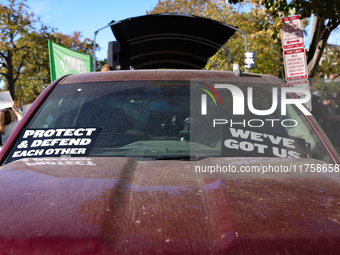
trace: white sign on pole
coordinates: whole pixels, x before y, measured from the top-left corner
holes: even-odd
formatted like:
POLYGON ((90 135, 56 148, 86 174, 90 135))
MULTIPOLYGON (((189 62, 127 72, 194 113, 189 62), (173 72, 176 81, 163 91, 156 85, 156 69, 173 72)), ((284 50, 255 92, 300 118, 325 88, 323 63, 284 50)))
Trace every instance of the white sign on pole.
POLYGON ((4 91, 6 92, 1 92, 0 95, 0 109, 11 108, 12 106, 12 102, 13 100, 11 96, 9 91, 4 91))
POLYGON ((254 69, 255 67, 255 63, 256 51, 247 51, 245 54, 245 67, 248 68, 254 69))
MULTIPOLYGON (((309 81, 307 80, 296 80, 298 81, 289 82, 288 81, 287 86, 292 86, 294 88, 301 88, 305 89, 310 90, 309 83, 309 81)), ((309 100, 305 105, 310 112, 312 109, 311 100, 309 100)), ((297 93, 298 96, 302 98, 305 97, 305 94, 297 93)))
MULTIPOLYGON (((303 27, 302 22, 299 15, 282 18, 282 20, 285 23, 282 28, 281 31, 282 46, 284 50, 283 55, 284 60, 285 74, 287 82, 287 86, 292 86, 295 88, 304 88, 309 90, 308 73, 306 61, 306 56, 304 48, 303 27)), ((311 99, 305 105, 311 112, 311 99)), ((298 94, 299 97, 304 97, 304 94, 298 94)))
POLYGON ((303 88, 308 90, 310 89, 309 85, 309 81, 307 80, 297 80, 299 81, 295 81, 289 82, 288 81, 287 86, 293 86, 295 88, 303 88))
POLYGON ((282 46, 284 50, 289 49, 302 47, 304 46, 303 27, 302 22, 299 18, 299 14, 294 16, 286 17, 281 19, 286 23, 282 26, 281 32, 282 46))
POLYGON ((294 80, 307 79, 308 77, 305 51, 302 47, 301 49, 286 50, 283 55, 284 57, 284 62, 286 78, 287 81, 292 81, 294 80))

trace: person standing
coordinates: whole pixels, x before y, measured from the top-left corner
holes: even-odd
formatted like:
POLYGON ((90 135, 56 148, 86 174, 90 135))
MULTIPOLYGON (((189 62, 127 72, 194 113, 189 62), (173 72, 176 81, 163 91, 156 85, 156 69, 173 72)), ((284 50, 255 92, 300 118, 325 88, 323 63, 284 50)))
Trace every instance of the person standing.
POLYGON ((335 142, 332 141, 332 142, 336 147, 340 146, 340 91, 336 91, 338 92, 334 92, 332 96, 334 101, 336 105, 337 106, 332 108, 332 114, 327 118, 332 121, 332 125, 333 131, 335 134, 335 142))
POLYGON ((332 95, 328 94, 324 96, 323 99, 323 105, 325 105, 327 110, 328 114, 333 114, 332 106, 334 102, 332 95))
MULTIPOLYGON (((331 141, 334 140, 335 140, 335 133, 334 133, 332 117, 334 116, 332 113, 332 109, 331 107, 333 103, 333 99, 332 95, 328 94, 323 97, 322 103, 320 103, 319 112, 321 117, 318 119, 315 117, 319 123, 323 130, 331 141)), ((315 111, 317 109, 316 107, 315 111)))
POLYGON ((15 120, 13 119, 11 114, 10 109, 5 109, 0 112, 0 125, 1 139, 3 145, 8 139, 11 134, 12 133, 19 122, 21 118, 21 114, 15 109, 15 104, 13 100, 12 105, 12 109, 16 115, 16 119, 15 120))
POLYGON ((320 100, 321 100, 322 95, 320 91, 314 91, 312 97, 312 108, 311 112, 312 114, 319 124, 319 125, 323 126, 322 125, 325 120, 325 117, 322 110, 323 106, 323 105, 320 100))
POLYGON ((333 113, 336 115, 340 115, 340 91, 335 91, 337 92, 334 92, 332 96, 333 96, 334 103, 336 104, 336 107, 333 108, 333 113))

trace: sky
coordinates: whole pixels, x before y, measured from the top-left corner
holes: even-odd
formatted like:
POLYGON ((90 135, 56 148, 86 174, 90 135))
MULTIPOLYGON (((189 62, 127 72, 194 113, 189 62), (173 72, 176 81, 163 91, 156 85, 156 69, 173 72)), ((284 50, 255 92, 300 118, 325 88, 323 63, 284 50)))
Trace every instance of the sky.
MULTIPOLYGON (((158 0, 102 0, 98 1, 90 0, 27 0, 26 4, 30 7, 31 11, 40 17, 43 24, 57 28, 59 32, 70 35, 75 31, 80 31, 84 39, 85 38, 94 39, 94 31, 104 27, 113 20, 117 21, 132 17, 140 16, 146 14, 146 11, 151 11, 157 4, 158 0)), ((96 51, 96 58, 102 60, 107 58, 108 41, 115 41, 115 38, 110 28, 105 28, 99 32, 96 38, 96 42, 101 47, 101 51, 96 51)), ((329 40, 328 43, 336 44, 340 44, 340 32, 336 32, 329 40)), ((306 29, 308 34, 305 38, 305 48, 308 48, 309 44, 309 38, 312 27, 312 22, 306 29)), ((7 0, 0 0, 1 4, 9 5, 7 0)))
MULTIPOLYGON (((30 10, 40 17, 43 24, 57 28, 60 33, 72 35, 74 31, 80 31, 83 39, 85 38, 94 39, 94 31, 104 27, 113 20, 117 21, 126 19, 126 18, 146 15, 146 11, 151 11, 157 4, 159 0, 102 0, 98 1, 90 0, 27 0, 26 5, 30 7, 30 10)), ((96 42, 101 47, 101 51, 96 51, 96 58, 102 60, 108 57, 107 56, 108 42, 116 40, 110 28, 109 27, 100 31, 97 35, 96 42)), ((8 5, 8 0, 0 0, 0 4, 8 5)), ((4 82, 0 80, 0 88, 4 87, 4 82)))
MULTIPOLYGON (((57 28, 60 33, 67 34, 71 34, 75 31, 80 31, 84 38, 94 39, 94 31, 104 27, 113 20, 117 21, 132 17, 145 15, 147 10, 152 10, 157 4, 158 0, 102 0, 98 1, 90 0, 27 0, 27 4, 35 14, 41 17, 42 23, 57 28)), ((101 50, 96 52, 97 59, 102 59, 107 58, 107 54, 108 42, 116 40, 110 28, 105 28, 98 33, 96 40, 97 44, 101 47, 101 50)), ((7 0, 0 0, 0 2, 7 2, 7 0)))

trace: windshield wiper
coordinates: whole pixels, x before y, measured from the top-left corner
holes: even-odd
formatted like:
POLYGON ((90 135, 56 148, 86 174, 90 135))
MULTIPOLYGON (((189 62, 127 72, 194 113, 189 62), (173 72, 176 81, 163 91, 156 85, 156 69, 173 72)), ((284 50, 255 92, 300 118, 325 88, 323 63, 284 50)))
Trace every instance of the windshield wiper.
POLYGON ((175 160, 192 161, 197 161, 205 158, 212 157, 208 154, 198 154, 195 156, 181 156, 165 155, 153 157, 153 160, 175 160))
POLYGON ((192 157, 188 156, 179 156, 167 155, 169 156, 165 155, 160 156, 152 157, 152 160, 176 160, 189 161, 193 159, 192 157))

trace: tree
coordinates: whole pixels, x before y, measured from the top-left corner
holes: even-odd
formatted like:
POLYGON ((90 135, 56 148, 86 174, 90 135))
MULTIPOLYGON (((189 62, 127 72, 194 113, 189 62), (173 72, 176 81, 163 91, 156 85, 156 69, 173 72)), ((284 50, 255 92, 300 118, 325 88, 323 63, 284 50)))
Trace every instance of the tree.
MULTIPOLYGON (((222 0, 208 0, 204 1, 186 0, 165 0, 163 1, 159 0, 157 6, 146 14, 167 13, 184 13, 208 18, 234 26, 248 34, 248 49, 257 52, 256 59, 256 68, 251 71, 257 73, 265 73, 277 76, 282 77, 283 69, 281 49, 281 39, 276 35, 267 35, 259 37, 257 32, 267 30, 273 26, 274 22, 263 10, 258 12, 256 16, 253 12, 246 13, 233 9, 232 5, 228 4, 222 0)), ((231 62, 240 63, 244 63, 244 47, 245 39, 241 33, 236 32, 220 50, 210 60, 206 67, 208 69, 212 69, 227 70, 228 66, 226 54, 226 50, 230 50, 231 62)), ((242 64, 240 69, 245 69, 242 64)))
POLYGON ((58 44, 78 52, 89 54, 92 52, 93 41, 87 38, 82 40, 82 36, 80 32, 75 32, 71 35, 66 35, 55 31, 54 29, 48 28, 42 25, 38 31, 33 31, 21 39, 24 40, 31 41, 29 57, 25 63, 24 67, 21 72, 20 78, 15 86, 18 98, 23 99, 30 102, 34 101, 41 92, 50 82, 49 53, 47 43, 49 39, 58 44))
MULTIPOLYGON (((48 40, 50 39, 54 42, 77 52, 91 54, 94 41, 87 38, 83 39, 80 32, 74 32, 71 36, 56 32, 55 28, 45 26, 33 12, 29 12, 29 7, 25 4, 25 0, 18 3, 14 0, 9 0, 9 6, 0 5, 0 80, 5 80, 7 89, 9 90, 13 99, 21 99, 27 101, 32 102, 50 82, 49 54, 48 53, 48 40)), ((97 49, 100 46, 96 45, 97 49)))
POLYGON ((322 61, 321 59, 321 64, 318 69, 318 73, 321 79, 325 76, 333 78, 333 80, 339 80, 340 78, 340 46, 332 45, 327 45, 324 52, 323 57, 322 61))
POLYGON ((27 7, 24 2, 16 3, 16 0, 9 0, 9 7, 0 4, 0 71, 1 79, 6 79, 7 87, 13 99, 15 99, 15 92, 14 85, 18 79, 25 62, 28 57, 31 42, 29 41, 19 40, 24 36, 28 35, 32 31, 35 23, 34 14, 28 12, 27 7))
POLYGON ((157 4, 152 11, 147 11, 147 14, 168 13, 185 13, 191 15, 201 16, 205 16, 205 12, 208 8, 208 4, 212 1, 206 0, 158 0, 157 4))
POLYGON ((317 68, 328 39, 332 31, 333 31, 340 25, 340 0, 324 0, 320 1, 296 0, 289 1, 289 3, 285 0, 230 0, 231 3, 250 2, 257 8, 265 7, 267 14, 275 18, 276 27, 270 33, 279 33, 279 30, 282 24, 281 17, 290 15, 291 14, 300 14, 302 19, 309 18, 314 15, 313 27, 311 35, 311 41, 309 49, 307 62, 308 66, 308 74, 310 78, 315 77, 317 68))
MULTIPOLYGON (((269 35, 257 37, 256 31, 262 31, 271 26, 273 22, 269 19, 265 19, 265 14, 259 15, 255 15, 251 12, 247 13, 234 11, 229 18, 231 18, 230 24, 247 33, 248 39, 247 49, 252 51, 256 51, 256 60, 255 69, 249 69, 247 70, 255 73, 270 74, 280 77, 283 77, 283 65, 281 49, 281 40, 277 37, 273 37, 269 35)), ((230 50, 231 56, 231 61, 237 63, 244 63, 244 38, 240 33, 236 32, 233 37, 229 39, 225 46, 230 50)), ((225 56, 220 52, 211 58, 211 60, 218 63, 222 66, 222 70, 227 70, 227 65, 225 56)), ((206 68, 211 69, 210 64, 206 68)), ((243 64, 240 69, 244 69, 243 64)))

